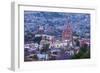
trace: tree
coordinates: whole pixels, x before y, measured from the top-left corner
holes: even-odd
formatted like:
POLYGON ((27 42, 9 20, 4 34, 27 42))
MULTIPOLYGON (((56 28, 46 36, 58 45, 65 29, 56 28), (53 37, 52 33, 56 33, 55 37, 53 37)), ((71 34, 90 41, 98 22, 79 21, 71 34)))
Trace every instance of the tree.
POLYGON ((79 59, 90 58, 90 49, 87 44, 83 44, 85 45, 81 47, 79 53, 74 55, 72 58, 75 59, 79 59))

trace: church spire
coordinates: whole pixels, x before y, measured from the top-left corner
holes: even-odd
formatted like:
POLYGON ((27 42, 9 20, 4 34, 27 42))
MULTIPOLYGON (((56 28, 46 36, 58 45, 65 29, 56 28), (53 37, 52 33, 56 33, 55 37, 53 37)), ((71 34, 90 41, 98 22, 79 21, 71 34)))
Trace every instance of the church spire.
POLYGON ((69 17, 68 18, 68 23, 66 24, 62 33, 62 41, 67 40, 72 40, 73 32, 72 28, 69 17))

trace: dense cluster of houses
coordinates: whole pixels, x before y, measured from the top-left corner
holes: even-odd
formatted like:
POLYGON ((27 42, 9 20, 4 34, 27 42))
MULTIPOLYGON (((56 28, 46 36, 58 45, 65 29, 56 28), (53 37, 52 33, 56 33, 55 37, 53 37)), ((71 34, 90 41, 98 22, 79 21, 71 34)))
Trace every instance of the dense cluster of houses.
POLYGON ((88 44, 86 45, 90 46, 90 39, 86 38, 80 38, 77 36, 73 36, 73 32, 72 28, 70 24, 66 25, 68 26, 64 26, 66 27, 64 28, 61 36, 60 39, 57 39, 55 36, 44 34, 43 33, 44 30, 43 27, 40 27, 39 29, 39 33, 34 35, 36 36, 34 37, 42 37, 41 41, 39 42, 41 43, 36 43, 32 42, 32 43, 25 44, 24 49, 25 49, 24 53, 25 51, 24 56, 25 54, 24 60, 27 61, 34 61, 49 60, 60 60, 67 59, 71 59, 72 56, 76 54, 78 54, 79 50, 80 52, 80 47, 83 46, 85 45, 83 44, 88 44))

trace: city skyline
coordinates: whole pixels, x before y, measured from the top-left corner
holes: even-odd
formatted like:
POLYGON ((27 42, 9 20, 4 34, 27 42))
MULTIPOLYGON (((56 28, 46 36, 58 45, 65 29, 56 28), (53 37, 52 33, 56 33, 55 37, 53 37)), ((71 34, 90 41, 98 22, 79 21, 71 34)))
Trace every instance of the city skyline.
POLYGON ((36 61, 53 60, 58 60, 73 59, 90 58, 90 14, 86 13, 77 13, 53 12, 34 11, 33 11, 24 11, 24 47, 24 61, 36 61))

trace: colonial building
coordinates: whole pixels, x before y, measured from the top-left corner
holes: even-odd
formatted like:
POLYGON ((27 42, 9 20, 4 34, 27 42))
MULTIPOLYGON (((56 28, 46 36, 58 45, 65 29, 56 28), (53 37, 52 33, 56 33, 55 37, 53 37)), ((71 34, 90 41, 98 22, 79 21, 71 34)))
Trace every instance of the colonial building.
POLYGON ((42 35, 44 32, 44 27, 43 26, 39 26, 38 29, 38 33, 42 35))
POLYGON ((65 46, 67 46, 66 50, 69 49, 73 48, 74 47, 73 42, 73 31, 72 27, 70 23, 69 22, 67 26, 66 24, 62 33, 62 44, 63 42, 65 46))
POLYGON ((72 41, 73 37, 72 39, 73 35, 73 32, 72 27, 69 23, 68 25, 66 25, 62 33, 62 41, 63 41, 67 40, 72 41))

